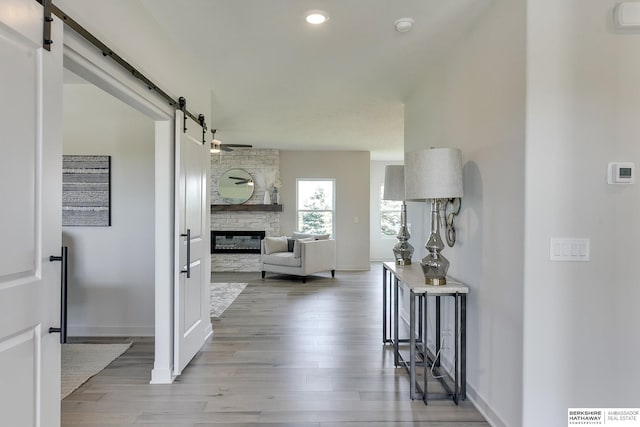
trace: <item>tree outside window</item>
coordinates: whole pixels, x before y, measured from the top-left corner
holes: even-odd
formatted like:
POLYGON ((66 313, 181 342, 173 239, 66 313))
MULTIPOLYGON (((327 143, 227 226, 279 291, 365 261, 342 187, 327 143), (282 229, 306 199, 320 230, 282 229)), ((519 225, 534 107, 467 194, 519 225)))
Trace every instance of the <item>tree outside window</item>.
POLYGON ((384 186, 380 186, 380 197, 380 233, 383 238, 394 238, 397 236, 401 220, 401 211, 402 201, 397 201, 383 200, 384 186))
POLYGON ((334 208, 334 180, 322 179, 298 179, 297 184, 297 230, 302 233, 323 234, 330 234, 333 238, 334 208))

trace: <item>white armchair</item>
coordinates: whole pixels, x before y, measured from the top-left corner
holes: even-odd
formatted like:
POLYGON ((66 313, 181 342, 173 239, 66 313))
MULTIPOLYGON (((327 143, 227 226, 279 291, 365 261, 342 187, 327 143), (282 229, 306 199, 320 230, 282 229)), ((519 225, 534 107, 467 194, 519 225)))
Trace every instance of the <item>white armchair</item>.
POLYGON ((323 271, 331 271, 331 277, 335 277, 336 261, 336 242, 332 239, 316 240, 312 237, 296 239, 291 252, 286 237, 266 237, 261 244, 261 266, 262 278, 264 279, 267 272, 301 276, 302 282, 306 284, 306 276, 323 271))

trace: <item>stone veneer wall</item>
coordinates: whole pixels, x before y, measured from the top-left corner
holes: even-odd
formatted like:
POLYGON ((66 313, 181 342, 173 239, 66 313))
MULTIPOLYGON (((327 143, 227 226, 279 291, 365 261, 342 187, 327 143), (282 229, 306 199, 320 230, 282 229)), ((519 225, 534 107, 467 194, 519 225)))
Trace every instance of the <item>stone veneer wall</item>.
MULTIPOLYGON (((280 152, 274 149, 237 149, 233 151, 211 155, 211 204, 224 204, 218 192, 218 177, 227 170, 233 168, 241 168, 250 173, 254 179, 255 185, 254 195, 244 204, 263 204, 265 185, 271 185, 275 179, 279 179, 280 152)), ((211 213, 211 228, 217 230, 248 230, 259 231, 264 230, 266 236, 278 236, 280 232, 280 212, 267 212, 257 211, 253 212, 223 211, 211 213)), ((260 271, 260 254, 212 254, 212 273, 227 271, 260 271)))

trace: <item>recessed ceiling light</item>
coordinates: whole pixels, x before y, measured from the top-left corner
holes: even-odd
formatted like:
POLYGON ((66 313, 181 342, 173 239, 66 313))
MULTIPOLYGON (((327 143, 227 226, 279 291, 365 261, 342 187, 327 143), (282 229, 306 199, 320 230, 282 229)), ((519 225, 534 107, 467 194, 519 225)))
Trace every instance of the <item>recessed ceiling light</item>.
POLYGON ((329 15, 325 12, 321 10, 312 10, 307 12, 306 17, 306 21, 311 24, 316 25, 322 24, 323 23, 329 20, 329 15))

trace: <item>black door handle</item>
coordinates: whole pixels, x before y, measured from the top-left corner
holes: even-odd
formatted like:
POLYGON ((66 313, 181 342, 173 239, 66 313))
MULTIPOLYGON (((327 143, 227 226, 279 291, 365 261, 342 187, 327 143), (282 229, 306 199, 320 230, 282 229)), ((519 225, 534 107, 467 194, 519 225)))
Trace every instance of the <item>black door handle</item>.
POLYGON ((61 256, 50 256, 49 258, 50 262, 59 261, 61 262, 61 295, 60 324, 59 328, 50 327, 48 333, 60 333, 60 343, 64 345, 67 341, 67 276, 68 246, 62 246, 61 251, 61 256))
POLYGON ((187 248, 186 249, 186 258, 187 256, 186 265, 186 269, 180 271, 182 272, 179 273, 186 273, 186 278, 190 278, 191 276, 191 270, 190 266, 191 262, 191 252, 190 248, 191 242, 191 230, 189 229, 188 228, 186 234, 181 234, 181 237, 186 237, 187 248))

